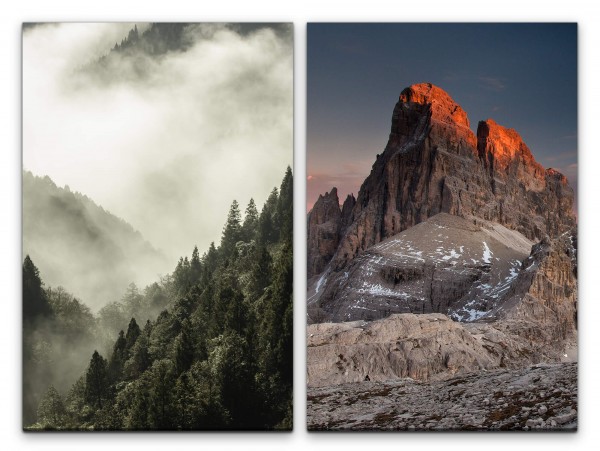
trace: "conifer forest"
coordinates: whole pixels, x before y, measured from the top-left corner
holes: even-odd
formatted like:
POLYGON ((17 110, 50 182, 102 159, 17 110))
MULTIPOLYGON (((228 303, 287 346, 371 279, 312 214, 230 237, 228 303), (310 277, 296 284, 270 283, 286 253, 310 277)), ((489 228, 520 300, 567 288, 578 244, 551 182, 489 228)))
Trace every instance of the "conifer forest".
POLYGON ((69 293, 69 287, 49 286, 29 255, 23 260, 23 422, 25 430, 256 430, 273 429, 288 430, 292 428, 293 309, 292 304, 293 270, 293 176, 289 166, 279 188, 274 188, 260 210, 252 198, 243 210, 236 200, 232 202, 223 228, 220 242, 202 250, 190 245, 191 255, 181 257, 171 273, 142 288, 131 283, 119 300, 107 303, 96 314, 80 299, 69 293), (79 369, 73 375, 64 368, 79 369))

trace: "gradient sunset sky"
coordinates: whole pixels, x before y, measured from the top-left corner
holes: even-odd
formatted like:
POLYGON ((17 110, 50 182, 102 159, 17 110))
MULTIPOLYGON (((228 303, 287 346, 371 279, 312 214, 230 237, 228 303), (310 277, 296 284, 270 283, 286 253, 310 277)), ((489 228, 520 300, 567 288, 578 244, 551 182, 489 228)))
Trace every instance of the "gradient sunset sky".
POLYGON ((561 24, 329 24, 308 24, 307 133, 307 212, 319 196, 337 186, 341 203, 349 193, 357 194, 362 182, 369 173, 377 155, 385 148, 390 130, 392 111, 402 89, 415 83, 430 82, 444 89, 467 112, 472 130, 476 132, 478 121, 492 118, 501 125, 516 129, 542 166, 556 168, 567 176, 577 194, 577 27, 575 23, 561 24))

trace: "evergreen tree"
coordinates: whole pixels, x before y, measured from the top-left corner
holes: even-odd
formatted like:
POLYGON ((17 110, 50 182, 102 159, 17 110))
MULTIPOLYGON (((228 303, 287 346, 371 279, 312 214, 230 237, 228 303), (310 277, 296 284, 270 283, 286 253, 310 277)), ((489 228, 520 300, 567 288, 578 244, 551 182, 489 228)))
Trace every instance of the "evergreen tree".
POLYGON ((223 230, 220 249, 222 255, 224 259, 234 256, 235 254, 236 243, 241 239, 241 219, 239 206, 236 200, 234 200, 231 205, 228 215, 226 223, 223 230))
POLYGON ((280 224, 280 241, 289 241, 293 240, 293 178, 291 168, 288 166, 283 180, 281 184, 277 207, 277 214, 280 224))
MULTIPOLYGON (((292 215, 293 180, 289 167, 279 190, 275 187, 258 216, 253 199, 249 203, 242 226, 237 203, 232 204, 223 232, 221 246, 217 249, 213 242, 201 259, 195 246, 191 258, 181 258, 173 274, 146 288, 143 297, 132 284, 122 300, 103 308, 100 313, 100 325, 118 331, 130 320, 126 333, 120 331, 114 344, 109 363, 95 351, 85 374, 72 388, 67 398, 67 409, 75 427, 103 429, 218 429, 291 428, 292 384, 293 268, 291 219, 292 215), (131 311, 147 315, 166 307, 154 321, 148 321, 141 332, 131 311)), ((57 315, 84 321, 86 316, 66 293, 48 289, 48 298, 56 308, 57 315)))
POLYGON ((131 397, 132 399, 131 407, 124 421, 125 428, 131 430, 146 430, 152 427, 149 417, 149 412, 151 404, 149 389, 146 381, 140 379, 137 383, 133 384, 133 388, 131 397))
POLYGON ((175 359, 174 357, 176 374, 179 375, 190 368, 194 360, 194 346, 192 336, 191 325, 189 320, 185 319, 182 324, 182 329, 180 334, 177 338, 175 344, 175 359))
POLYGON ((272 280, 272 258, 266 247, 264 245, 259 247, 255 255, 255 260, 252 265, 249 277, 248 290, 248 298, 252 303, 263 295, 264 291, 270 284, 272 280))
POLYGON ((213 348, 210 354, 209 362, 216 376, 223 407, 228 413, 232 424, 241 429, 251 428, 254 424, 254 407, 251 401, 254 390, 253 376, 250 371, 250 365, 248 365, 246 343, 240 335, 232 331, 228 331, 213 340, 213 348))
POLYGON ((162 430, 173 428, 174 412, 174 400, 173 391, 175 380, 172 362, 167 359, 162 359, 154 362, 148 373, 149 393, 149 407, 148 418, 152 428, 162 430))
POLYGON ((23 269, 23 318, 26 325, 39 317, 49 317, 51 310, 46 294, 43 289, 43 283, 40 277, 38 269, 28 255, 24 258, 23 269))
POLYGON ((200 280, 202 270, 201 263, 197 246, 194 246, 192 257, 190 263, 190 274, 191 284, 193 285, 197 284, 200 280))
POLYGON ((276 242, 279 235, 279 221, 277 215, 278 192, 277 188, 273 188, 273 189, 264 205, 259 218, 258 229, 258 242, 263 245, 267 245, 276 242))
POLYGON ((126 339, 122 330, 121 330, 113 348, 113 352, 110 359, 108 367, 109 376, 110 380, 114 383, 120 380, 127 357, 126 352, 126 339))
POLYGON ((254 239, 256 233, 258 222, 259 216, 257 208, 253 198, 251 198, 246 208, 245 212, 244 221, 242 225, 242 241, 249 242, 254 239))
POLYGON ((191 430, 202 426, 200 421, 204 414, 199 401, 197 393, 198 389, 196 381, 192 377, 190 372, 186 371, 177 379, 175 387, 175 400, 177 420, 175 428, 179 430, 191 430))
POLYGON ((128 327, 127 332, 125 337, 126 343, 125 349, 129 352, 131 350, 141 333, 141 331, 135 319, 136 318, 131 318, 128 327))
POLYGON ((96 351, 94 351, 86 374, 85 397, 85 402, 97 409, 101 408, 105 402, 109 397, 109 389, 108 366, 107 361, 96 351))
POLYGON ((137 379, 152 363, 149 351, 150 322, 148 322, 141 335, 139 336, 130 352, 131 356, 125 365, 125 374, 128 379, 137 379))
POLYGON ((201 283, 204 287, 208 284, 214 272, 217 268, 218 264, 218 252, 215 246, 214 242, 211 242, 208 252, 205 253, 202 260, 202 272, 201 283))
POLYGON ((85 395, 86 386, 85 379, 85 375, 82 375, 73 385, 68 392, 65 400, 65 404, 68 415, 71 417, 76 424, 81 424, 89 420, 88 414, 89 408, 86 412, 85 395))
POLYGON ((66 418, 66 408, 60 395, 56 389, 52 386, 50 386, 41 400, 37 409, 38 422, 43 428, 50 429, 60 428, 65 426, 66 418))

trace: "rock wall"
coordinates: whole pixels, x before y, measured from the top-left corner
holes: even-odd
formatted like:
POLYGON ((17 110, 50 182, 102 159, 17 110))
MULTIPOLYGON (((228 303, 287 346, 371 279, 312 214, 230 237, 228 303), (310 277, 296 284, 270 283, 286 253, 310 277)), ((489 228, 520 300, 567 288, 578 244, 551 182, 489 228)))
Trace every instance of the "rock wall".
MULTIPOLYGON (((573 192, 563 175, 552 169, 546 170, 539 165, 516 131, 502 127, 491 120, 480 122, 476 136, 470 129, 466 113, 445 91, 428 83, 421 83, 403 90, 393 112, 390 136, 384 152, 377 157, 370 174, 363 183, 351 212, 346 212, 348 223, 339 226, 338 246, 334 256, 330 257, 328 248, 325 260, 331 259, 333 269, 339 269, 361 252, 384 239, 442 212, 463 216, 471 215, 502 224, 521 233, 532 240, 538 240, 547 235, 555 237, 576 225, 573 210, 573 192)), ((322 254, 316 245, 319 241, 313 234, 320 231, 311 229, 309 220, 309 257, 322 254)), ((309 277, 318 273, 322 265, 310 263, 309 277)))
POLYGON ((497 314, 499 319, 511 321, 511 329, 525 338, 550 346, 567 341, 576 341, 577 329, 577 306, 578 300, 576 258, 576 228, 552 240, 546 238, 532 248, 531 254, 523 263, 523 269, 502 301, 497 314))
POLYGON ((307 269, 309 278, 316 274, 321 273, 333 256, 337 249, 339 241, 339 229, 342 217, 336 188, 333 188, 329 194, 321 195, 308 215, 307 222, 308 247, 307 262, 307 269))

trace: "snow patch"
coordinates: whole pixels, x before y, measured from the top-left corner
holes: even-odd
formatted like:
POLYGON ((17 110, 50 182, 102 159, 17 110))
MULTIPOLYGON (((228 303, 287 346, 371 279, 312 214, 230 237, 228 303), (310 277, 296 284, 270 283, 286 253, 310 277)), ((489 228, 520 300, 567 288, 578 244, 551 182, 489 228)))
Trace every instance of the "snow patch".
POLYGON ((321 287, 326 281, 326 278, 324 273, 319 279, 318 281, 315 289, 315 293, 318 293, 321 287))
POLYGON ((483 244, 484 248, 483 255, 483 262, 486 263, 491 263, 492 253, 488 246, 486 242, 484 240, 483 244))

